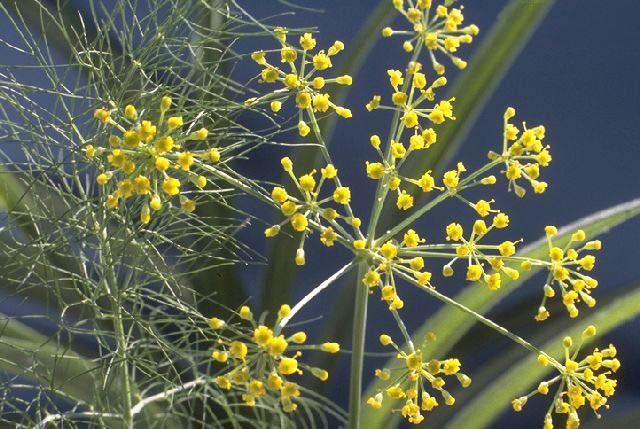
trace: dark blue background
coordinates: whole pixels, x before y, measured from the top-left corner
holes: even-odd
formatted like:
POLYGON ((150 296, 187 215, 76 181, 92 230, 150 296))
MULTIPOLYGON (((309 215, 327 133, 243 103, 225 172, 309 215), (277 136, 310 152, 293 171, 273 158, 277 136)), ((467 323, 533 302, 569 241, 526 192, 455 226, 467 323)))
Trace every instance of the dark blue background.
MULTIPOLYGON (((496 204, 511 215, 512 221, 508 236, 532 241, 540 236, 545 224, 563 225, 590 213, 638 196, 638 175, 640 120, 639 95, 640 52, 636 44, 640 39, 639 2, 631 0, 604 2, 596 0, 558 0, 484 109, 457 157, 472 169, 483 164, 487 150, 500 146, 502 115, 506 106, 512 105, 518 108, 518 119, 525 119, 529 125, 545 124, 555 162, 542 173, 550 185, 545 195, 521 200, 496 187, 496 204)), ((373 93, 388 93, 387 68, 403 68, 407 58, 399 38, 379 42, 360 74, 356 76, 347 104, 354 112, 354 118, 348 121, 341 120, 331 150, 344 182, 352 186, 355 210, 364 217, 369 212, 374 186, 364 175, 364 160, 376 158, 368 143, 370 133, 385 133, 385 114, 368 114, 363 107, 373 93)), ((297 11, 295 16, 283 16, 270 22, 292 26, 318 26, 319 46, 329 46, 336 38, 344 41, 348 49, 341 55, 348 55, 350 42, 367 15, 379 2, 371 0, 298 0, 298 4, 326 9, 324 13, 297 11)), ((595 296, 601 296, 640 279, 638 243, 640 221, 636 219, 604 236, 604 251, 600 253, 595 273, 602 283, 595 296)), ((635 329, 640 328, 640 322, 636 320, 610 334, 602 342, 615 341, 624 367, 620 372, 620 391, 613 401, 614 408, 638 402, 640 391, 639 374, 640 350, 635 329)), ((294 295, 299 298, 343 264, 346 253, 334 248, 329 250, 312 245, 307 248, 309 264, 299 271, 294 295)), ((443 240, 443 227, 451 220, 472 220, 469 210, 453 201, 421 223, 418 228, 433 242, 443 240)), ((507 1, 501 0, 474 0, 465 5, 466 23, 477 23, 482 30, 475 47, 507 1)), ((256 152, 253 161, 241 163, 240 168, 258 177, 276 180, 280 173, 278 160, 286 151, 270 149, 256 152)), ((402 292, 406 305, 403 315, 407 318, 410 329, 414 329, 439 306, 427 296, 412 293, 406 288, 402 292)), ((392 319, 384 308, 371 300, 368 350, 379 350, 374 340, 381 331, 395 332, 392 319)), ((276 0, 254 0, 241 3, 259 19, 290 10, 276 0)), ((331 376, 335 387, 332 397, 345 406, 348 381, 348 359, 345 355, 341 370, 331 376)), ((341 284, 337 284, 306 310, 302 316, 331 315, 330 307, 341 284)), ((526 416, 510 414, 495 427, 517 424, 524 427, 540 427, 541 413, 526 416)), ((248 292, 255 296, 260 295, 262 270, 258 267, 248 269, 245 276, 248 292)), ((532 280, 516 297, 509 298, 505 305, 525 296, 541 294, 541 285, 532 280)), ((248 62, 236 70, 236 79, 248 81, 258 70, 248 62)), ((250 230, 244 238, 257 249, 266 249, 260 233, 250 230)), ((242 49, 274 48, 267 38, 242 43, 242 49)), ((462 281, 438 282, 441 291, 453 294, 463 285, 462 281)), ((462 50, 464 58, 472 58, 473 47, 462 50)), ((3 16, 0 28, 6 28, 3 16)))

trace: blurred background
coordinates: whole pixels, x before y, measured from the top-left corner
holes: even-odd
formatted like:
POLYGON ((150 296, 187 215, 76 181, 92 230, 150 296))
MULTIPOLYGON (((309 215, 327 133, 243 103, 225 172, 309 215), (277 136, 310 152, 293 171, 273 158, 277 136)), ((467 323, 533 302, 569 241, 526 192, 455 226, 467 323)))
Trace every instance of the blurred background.
MULTIPOLYGON (((545 124, 554 161, 542 174, 549 187, 543 195, 518 199, 501 185, 491 189, 496 206, 511 215, 511 228, 500 237, 525 238, 525 244, 541 237, 545 224, 562 226, 591 213, 639 196, 638 163, 640 159, 640 50, 635 44, 640 38, 640 2, 629 0, 607 3, 596 0, 557 0, 506 74, 480 114, 452 164, 462 160, 471 171, 485 163, 487 151, 501 145, 502 115, 507 106, 517 107, 518 118, 531 126, 545 124)), ((340 120, 330 147, 343 181, 352 188, 354 209, 366 220, 375 186, 364 174, 364 161, 376 158, 367 141, 371 133, 385 134, 389 117, 383 112, 367 113, 364 106, 374 93, 388 93, 387 69, 404 67, 408 57, 401 47, 402 38, 379 39, 354 82, 345 105, 353 110, 353 120, 340 120)), ((335 39, 344 41, 347 49, 333 62, 337 66, 349 56, 350 42, 378 1, 372 0, 296 0, 294 4, 315 10, 297 8, 282 0, 240 1, 249 13, 274 25, 317 28, 319 46, 329 47, 335 39)), ((635 219, 602 236, 603 246, 594 274, 601 282, 594 296, 604 301, 607 295, 624 288, 640 287, 639 251, 640 219, 635 219)), ((638 423, 631 412, 640 404, 640 347, 635 329, 640 329, 640 320, 634 320, 600 339, 602 346, 614 342, 620 353, 619 390, 611 404, 627 423, 638 423)), ((525 338, 537 335, 545 328, 532 320, 542 294, 542 279, 536 277, 492 311, 490 316, 525 338)), ((297 271, 292 304, 343 264, 347 254, 338 249, 323 249, 313 241, 306 247, 307 265, 297 271)), ((464 370, 472 376, 489 355, 512 346, 485 327, 476 327, 451 354, 465 355, 464 370)), ((416 226, 429 242, 444 240, 444 226, 454 220, 469 225, 474 219, 469 209, 454 201, 433 212, 416 226)), ((464 4, 465 24, 476 23, 482 30, 475 43, 461 52, 472 64, 474 51, 507 2, 503 0, 470 0, 464 4)), ((250 161, 239 163, 237 167, 252 177, 278 181, 280 173, 279 158, 288 153, 285 148, 266 147, 253 153, 250 161)), ((401 285, 400 293, 406 303, 403 314, 411 332, 440 307, 437 301, 401 285)), ((341 290, 352 287, 339 281, 302 312, 301 319, 332 318, 332 305, 352 305, 341 290)), ((540 427, 549 399, 535 398, 519 415, 508 410, 493 427, 540 427)), ((381 351, 376 339, 381 332, 396 334, 395 324, 385 307, 374 298, 370 302, 367 350, 381 351)), ((331 379, 328 395, 342 406, 347 406, 349 357, 345 353, 331 379)), ((245 291, 258 302, 263 290, 264 268, 257 263, 242 270, 245 291)), ((261 224, 246 230, 241 237, 254 248, 269 253, 272 243, 264 243, 261 224)), ((436 275, 434 281, 440 291, 451 296, 467 285, 460 276, 445 281, 436 275)), ((272 39, 245 40, 233 47, 240 52, 274 48, 272 39)), ((251 82, 257 71, 256 66, 246 61, 232 72, 236 80, 251 82)), ((367 359, 367 378, 383 360, 367 359)), ((244 124, 255 129, 264 124, 248 116, 244 124)), ((443 418, 431 417, 434 427, 443 426, 443 418)), ((260 209, 248 201, 242 201, 248 210, 260 209)), ((87 7, 82 0, 74 3, 81 10, 87 7)), ((293 133, 282 140, 296 143, 293 133)), ((14 308, 0 308, 1 312, 14 313, 14 308)), ((522 0, 523 7, 537 0, 522 0)), ((8 25, 0 20, 0 32, 8 25)), ((348 339, 350 326, 343 326, 348 339)), ((308 330, 320 324, 311 321, 308 330)), ((450 81, 455 80, 455 72, 448 75, 450 81)), ((555 317, 567 317, 558 310, 555 317)), ((602 427, 611 427, 605 419, 602 427)), ((10 57, 1 61, 11 63, 10 57)))

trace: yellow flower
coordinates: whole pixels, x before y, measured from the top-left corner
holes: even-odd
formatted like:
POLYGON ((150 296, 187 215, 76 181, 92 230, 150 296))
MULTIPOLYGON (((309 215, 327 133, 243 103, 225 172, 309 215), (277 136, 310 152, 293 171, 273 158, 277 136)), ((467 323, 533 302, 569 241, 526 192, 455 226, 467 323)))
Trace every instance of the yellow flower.
POLYGON ((178 179, 172 178, 168 178, 163 180, 162 187, 164 192, 169 195, 172 196, 176 195, 180 193, 180 182, 178 179))
POLYGON ((330 57, 323 52, 317 53, 319 54, 314 55, 312 60, 314 67, 318 70, 325 70, 331 67, 332 67, 332 65, 330 57))
POLYGON ((329 99, 330 98, 329 94, 315 94, 313 97, 313 106, 315 111, 326 112, 329 108, 330 104, 329 99))
POLYGON ((311 33, 304 33, 300 38, 300 43, 301 47, 305 50, 310 50, 314 49, 316 45, 316 41, 313 37, 311 33))
POLYGON ((447 241, 458 241, 462 238, 463 234, 463 229, 461 225, 456 223, 450 223, 446 228, 446 237, 447 241))
POLYGON ((247 355, 248 351, 247 345, 239 341, 233 341, 230 345, 229 351, 232 356, 236 359, 244 360, 247 355))
POLYGON ((257 344, 263 346, 269 343, 273 337, 273 331, 264 325, 260 325, 254 330, 253 341, 257 344))
POLYGON ((480 279, 484 271, 481 265, 477 265, 473 264, 475 265, 469 265, 467 271, 467 280, 472 281, 476 281, 480 279))
POLYGON ((334 242, 337 238, 337 234, 335 232, 332 227, 326 227, 321 233, 320 239, 323 244, 328 247, 329 247, 333 246, 334 242))
POLYGON ((332 343, 328 342, 330 343, 325 343, 321 344, 321 350, 325 352, 332 353, 337 353, 340 349, 340 345, 337 343, 332 343))
POLYGON ((407 210, 413 207, 414 201, 414 197, 406 193, 406 191, 402 191, 398 196, 396 206, 397 204, 398 209, 405 210, 407 210))
POLYGON ((295 231, 300 232, 304 232, 308 226, 308 222, 307 218, 303 215, 299 213, 297 213, 292 217, 290 221, 292 226, 295 231))
POLYGON ((167 120, 167 125, 171 131, 172 130, 175 129, 183 125, 183 118, 178 116, 173 116, 175 117, 169 117, 167 120))
POLYGON ((345 205, 349 203, 351 198, 351 192, 349 188, 347 187, 337 187, 333 194, 333 200, 337 203, 345 205))
POLYGON ((307 174, 300 177, 299 180, 300 185, 302 189, 308 192, 312 192, 316 186, 316 182, 312 175, 313 173, 309 174, 307 174))
POLYGON ((377 180, 381 179, 384 175, 385 169, 383 164, 379 163, 371 163, 367 162, 366 164, 366 168, 367 176, 372 179, 377 180))
POLYGON ((298 361, 294 358, 282 358, 279 363, 278 370, 281 374, 285 375, 289 375, 297 372, 298 368, 298 361))

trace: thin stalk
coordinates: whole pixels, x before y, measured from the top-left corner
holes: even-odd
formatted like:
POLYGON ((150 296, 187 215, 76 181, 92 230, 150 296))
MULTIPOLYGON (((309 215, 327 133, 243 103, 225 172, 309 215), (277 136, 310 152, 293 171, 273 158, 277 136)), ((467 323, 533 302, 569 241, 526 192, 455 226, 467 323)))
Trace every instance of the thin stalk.
MULTIPOLYGON (((389 230, 379 238, 376 241, 376 243, 382 243, 393 237, 395 235, 409 226, 415 221, 438 204, 456 193, 448 190, 421 207, 394 227, 389 230)), ((471 174, 462 180, 456 189, 458 192, 466 185, 482 174, 488 171, 501 163, 501 159, 499 159, 491 162, 471 174)))
MULTIPOLYGON (((354 429, 360 429, 360 421, 361 399, 365 347, 368 295, 368 288, 361 284, 361 280, 368 268, 367 261, 360 261, 355 288, 355 304, 352 331, 352 349, 349 398, 349 428, 354 429)), ((390 176, 386 175, 379 182, 377 187, 371 214, 367 230, 367 248, 371 249, 374 239, 378 222, 388 193, 390 176)), ((391 155, 391 140, 397 139, 400 126, 400 112, 396 111, 392 120, 387 143, 385 158, 388 162, 391 155)), ((419 43, 412 56, 412 61, 416 61, 421 51, 422 43, 419 43)), ((407 75, 401 91, 406 92, 410 80, 407 75)))
POLYGON ((107 235, 106 226, 100 236, 103 237, 102 244, 102 248, 107 259, 105 266, 107 271, 106 274, 105 284, 111 304, 113 315, 113 326, 116 339, 116 355, 120 363, 121 367, 120 371, 122 387, 123 403, 124 410, 122 416, 126 427, 132 429, 133 425, 132 402, 131 388, 127 363, 127 340, 122 319, 122 310, 121 293, 113 267, 113 259, 110 244, 106 239, 107 235))
POLYGON ((437 299, 446 304, 453 306, 470 315, 480 322, 522 346, 526 349, 539 355, 543 355, 547 357, 552 365, 559 369, 562 366, 553 358, 540 349, 530 343, 523 338, 510 332, 509 330, 478 313, 461 304, 449 297, 438 292, 435 288, 427 287, 417 284, 415 280, 409 275, 401 271, 394 270, 394 273, 401 277, 411 284, 426 292, 437 299))
POLYGON ((279 334, 280 332, 295 315, 307 304, 324 289, 325 289, 342 276, 351 270, 354 265, 354 261, 351 261, 320 284, 309 293, 291 309, 289 315, 281 320, 275 332, 275 335, 279 334))

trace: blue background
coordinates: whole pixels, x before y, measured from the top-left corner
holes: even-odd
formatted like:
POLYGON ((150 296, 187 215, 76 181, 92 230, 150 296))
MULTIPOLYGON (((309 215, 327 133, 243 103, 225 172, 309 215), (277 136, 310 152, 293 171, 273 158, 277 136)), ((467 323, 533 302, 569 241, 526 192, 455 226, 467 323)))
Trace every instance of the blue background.
MULTIPOLYGON (((510 214, 512 222, 508 237, 524 237, 527 243, 538 238, 546 224, 563 225, 583 216, 638 196, 637 166, 640 159, 640 109, 638 103, 640 96, 640 51, 635 43, 640 39, 639 2, 631 0, 604 2, 593 0, 558 0, 493 95, 456 158, 472 169, 484 164, 487 150, 499 147, 504 108, 511 105, 518 109, 518 119, 526 120, 529 125, 545 124, 554 160, 542 176, 550 185, 545 195, 520 199, 495 187, 496 205, 510 214)), ((330 149, 343 181, 352 187, 354 208, 364 217, 369 212, 374 186, 364 175, 364 161, 376 159, 368 144, 369 134, 384 133, 385 116, 367 116, 364 106, 373 93, 388 93, 387 68, 403 68, 407 58, 401 47, 401 39, 380 40, 360 74, 356 76, 346 105, 354 111, 354 118, 348 121, 341 120, 330 149)), ((298 27, 317 26, 319 45, 327 47, 337 38, 348 46, 342 56, 348 55, 350 42, 367 15, 379 2, 371 0, 299 0, 297 4, 325 9, 324 13, 297 11, 295 15, 276 18, 271 23, 298 27)), ((595 274, 602 284, 596 291, 596 298, 640 279, 638 243, 640 219, 625 224, 603 237, 604 251, 599 254, 595 274)), ((611 403, 618 409, 638 403, 640 392, 640 348, 635 329, 640 329, 640 321, 636 320, 606 336, 601 343, 615 342, 624 366, 619 373, 620 390, 611 403)), ((345 262, 346 253, 334 248, 329 250, 313 245, 307 247, 308 265, 299 271, 294 295, 299 298, 345 262)), ((506 2, 502 0, 474 0, 465 5, 465 23, 479 24, 482 32, 473 46, 462 51, 465 58, 472 58, 472 53, 506 2)), ((443 240, 443 227, 452 220, 472 221, 469 209, 453 201, 419 224, 419 229, 431 242, 443 240)), ((250 162, 238 166, 256 177, 277 180, 280 172, 278 160, 286 152, 270 149, 256 152, 250 162)), ((407 303, 404 311, 410 330, 415 328, 438 308, 438 303, 426 296, 412 293, 406 288, 401 293, 407 303)), ((396 332, 392 319, 384 307, 371 300, 368 350, 379 351, 375 338, 383 331, 396 332)), ((255 17, 262 18, 292 10, 275 0, 241 2, 255 17)), ((319 313, 331 318, 330 304, 344 285, 339 283, 306 309, 302 316, 311 318, 319 313)), ((343 356, 341 369, 334 376, 332 398, 345 407, 348 381, 348 356, 343 356)), ((525 415, 508 414, 495 427, 517 424, 523 427, 540 427, 542 413, 532 413, 525 415)), ((245 277, 248 293, 259 297, 262 272, 261 267, 251 267, 245 277)), ((496 310, 527 297, 541 295, 541 284, 533 280, 496 310)), ((458 277, 455 281, 437 282, 441 291, 454 295, 465 283, 458 277)), ((236 70, 236 79, 251 80, 257 69, 248 63, 236 70)), ((244 238, 255 248, 267 251, 261 236, 252 229, 244 238)), ((258 39, 241 44, 249 50, 274 48, 268 39, 258 39)), ((482 365, 482 355, 474 361, 462 363, 471 367, 482 365)), ((507 347, 503 342, 488 343, 486 347, 507 347)), ((377 362, 368 362, 368 375, 377 362)), ((525 311, 534 313, 538 301, 525 311)), ((517 333, 532 333, 523 326, 517 333)), ((479 330, 481 335, 491 335, 487 330, 479 330)), ((0 28, 6 28, 6 22, 0 21, 0 28)))

